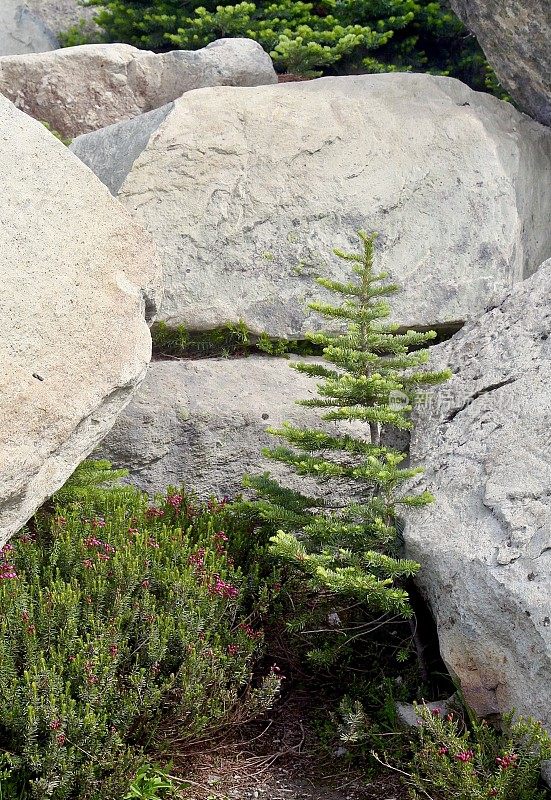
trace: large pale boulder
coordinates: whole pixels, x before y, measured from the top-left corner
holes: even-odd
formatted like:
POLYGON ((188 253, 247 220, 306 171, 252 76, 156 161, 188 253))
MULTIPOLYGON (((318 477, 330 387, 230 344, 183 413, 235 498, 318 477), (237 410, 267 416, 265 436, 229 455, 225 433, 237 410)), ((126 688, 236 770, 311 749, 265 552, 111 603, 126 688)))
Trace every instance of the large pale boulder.
POLYGON ((83 20, 90 22, 93 14, 93 10, 82 6, 77 0, 0 0, 0 56, 48 51, 59 47, 58 34, 83 20))
POLYGON ((107 458, 117 466, 129 469, 131 483, 150 493, 164 491, 170 484, 178 486, 182 483, 203 497, 233 495, 242 491, 242 475, 248 472, 256 473, 268 470, 280 478, 289 472, 261 455, 261 448, 275 445, 276 440, 266 432, 266 428, 279 425, 285 420, 299 424, 315 424, 320 416, 294 403, 297 399, 315 396, 315 381, 291 369, 286 359, 253 356, 242 359, 217 359, 153 361, 142 386, 95 454, 107 458))
POLYGON ((471 0, 450 0, 455 11, 475 35, 503 85, 526 112, 544 124, 551 125, 551 3, 546 0, 471 0))
POLYGON ((45 127, 16 109, 10 102, 0 96, 0 276, 0 545, 23 525, 41 503, 58 488, 105 435, 145 374, 151 351, 151 339, 146 319, 152 317, 158 302, 160 277, 151 238, 90 172, 45 127))
POLYGON ((179 97, 189 90, 203 87, 225 85, 248 86, 275 83, 277 79, 271 59, 258 43, 248 39, 220 39, 197 51, 175 51, 158 54, 123 44, 106 44, 86 45, 62 49, 51 52, 0 58, 0 91, 28 114, 47 123, 55 130, 69 138, 128 119, 157 108, 179 97))
POLYGON ((551 252, 551 194, 551 132, 496 98, 475 92, 456 80, 426 75, 388 74, 330 78, 246 89, 212 88, 188 93, 154 117, 149 115, 75 139, 71 147, 153 234, 162 255, 166 286, 163 320, 197 330, 243 319, 252 331, 299 338, 317 322, 304 306, 320 290, 313 281, 314 275, 349 276, 349 266, 332 256, 332 247, 357 247, 356 228, 380 232, 378 265, 406 288, 396 301, 396 319, 403 324, 448 324, 478 315, 491 294, 531 274, 551 252))
POLYGON ((435 613, 443 659, 459 680, 467 701, 480 714, 495 714, 514 707, 519 714, 535 716, 551 728, 551 433, 551 259, 536 274, 518 286, 448 342, 433 349, 432 367, 450 366, 455 372, 450 382, 430 395, 429 402, 418 411, 411 449, 412 463, 425 465, 426 473, 422 481, 436 496, 435 504, 411 514, 406 529, 407 554, 422 563, 419 581, 435 613))

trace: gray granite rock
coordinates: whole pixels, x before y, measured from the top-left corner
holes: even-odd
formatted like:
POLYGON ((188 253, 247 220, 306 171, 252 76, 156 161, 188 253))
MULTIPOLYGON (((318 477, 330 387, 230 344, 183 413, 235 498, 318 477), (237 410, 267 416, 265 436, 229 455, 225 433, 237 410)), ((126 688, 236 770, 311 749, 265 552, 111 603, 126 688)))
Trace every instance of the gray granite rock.
POLYGON ((104 436, 145 375, 151 352, 151 340, 147 320, 152 318, 160 299, 160 275, 152 240, 89 170, 40 124, 18 110, 7 100, 0 96, 0 315, 2 322, 0 346, 0 546, 24 524, 44 500, 57 490, 104 436))
POLYGON ((551 125, 551 3, 547 0, 450 0, 455 11, 475 35, 503 85, 525 111, 543 124, 551 125))
POLYGON ((258 43, 248 39, 221 39, 197 51, 175 51, 158 54, 123 44, 84 45, 47 52, 0 58, 0 91, 28 114, 47 123, 55 130, 69 138, 132 118, 165 105, 190 90, 203 87, 224 85, 247 86, 275 83, 277 78, 270 58, 258 43))
POLYGON ((541 776, 542 780, 547 788, 551 790, 551 760, 543 760, 541 767, 541 776))
POLYGON ((426 75, 391 74, 333 78, 244 89, 214 88, 187 93, 153 124, 150 116, 77 138, 71 148, 114 190, 119 186, 118 197, 154 236, 162 256, 166 287, 162 319, 198 331, 241 319, 254 331, 298 338, 318 323, 316 316, 305 311, 306 303, 321 291, 312 278, 318 274, 344 278, 349 268, 332 255, 332 247, 356 247, 356 228, 379 232, 377 264, 405 288, 395 301, 396 319, 406 325, 444 325, 478 315, 494 293, 531 274, 551 252, 551 133, 504 102, 471 90, 456 80, 426 75))
MULTIPOLYGON (((239 359, 217 359, 154 361, 142 386, 95 454, 131 471, 130 482, 149 493, 162 492, 170 485, 184 485, 202 497, 234 495, 242 491, 242 478, 245 473, 270 472, 291 486, 298 478, 283 466, 262 456, 261 449, 278 442, 265 431, 269 427, 277 427, 285 420, 303 425, 320 426, 318 413, 295 404, 296 399, 315 396, 317 382, 292 369, 287 359, 253 356, 239 359)), ((359 422, 356 426, 342 424, 342 430, 359 432, 364 430, 359 422)), ((307 491, 316 490, 313 483, 307 491)))
POLYGON ((454 696, 446 700, 427 702, 423 704, 415 704, 400 702, 396 702, 396 710, 397 720, 402 726, 413 728, 417 727, 422 721, 421 709, 425 708, 436 715, 440 716, 444 716, 448 714, 450 710, 451 701, 454 701, 454 696))
POLYGON ((90 8, 84 8, 75 0, 0 0, 0 56, 49 51, 59 47, 58 34, 83 20, 90 24, 94 11, 90 8))
POLYGON ((442 655, 451 672, 458 677, 468 704, 483 716, 513 709, 519 714, 533 716, 551 729, 551 616, 549 604, 551 585, 551 259, 536 274, 513 289, 448 342, 433 348, 432 369, 449 365, 455 372, 449 383, 430 394, 430 401, 417 412, 411 450, 412 463, 426 466, 423 482, 436 497, 435 504, 410 515, 405 534, 408 554, 423 565, 417 579, 436 616, 442 655))

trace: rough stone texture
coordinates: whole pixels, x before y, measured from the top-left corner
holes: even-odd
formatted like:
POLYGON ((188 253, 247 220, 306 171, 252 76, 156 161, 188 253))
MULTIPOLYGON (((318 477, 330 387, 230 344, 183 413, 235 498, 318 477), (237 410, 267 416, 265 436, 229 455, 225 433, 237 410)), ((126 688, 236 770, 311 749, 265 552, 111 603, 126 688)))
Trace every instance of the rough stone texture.
POLYGON ((431 394, 431 401, 418 412, 411 450, 412 462, 426 465, 423 483, 435 494, 437 502, 423 511, 412 513, 406 528, 407 554, 422 563, 419 581, 435 612, 443 657, 451 672, 458 676, 468 703, 484 716, 513 708, 520 714, 531 715, 551 727, 551 613, 549 605, 551 571, 551 259, 536 274, 512 290, 448 342, 433 349, 432 368, 450 365, 456 373, 448 384, 431 394))
MULTIPOLYGON (((265 432, 267 427, 278 426, 285 420, 299 424, 319 425, 319 414, 296 404, 296 399, 316 396, 316 381, 293 370, 287 359, 252 356, 244 359, 177 360, 152 362, 144 383, 102 444, 97 454, 131 471, 130 482, 150 493, 163 491, 170 485, 183 483, 203 497, 233 495, 242 491, 243 473, 268 471, 282 479, 289 475, 289 470, 261 456, 261 448, 276 445, 276 439, 265 432)), ((285 483, 293 485, 292 473, 285 483)))
POLYGON ((159 54, 122 44, 83 45, 50 52, 0 58, 0 91, 28 114, 49 123, 53 129, 70 138, 132 118, 166 104, 192 89, 222 85, 251 86, 274 83, 277 79, 271 60, 259 44, 250 39, 220 39, 197 51, 175 51, 159 54))
POLYGON ((122 126, 77 138, 71 149, 109 184, 109 175, 126 176, 117 196, 153 234, 163 258, 166 289, 162 315, 167 322, 198 330, 243 319, 252 330, 299 337, 316 324, 314 316, 305 314, 306 301, 320 292, 313 275, 349 276, 348 267, 331 255, 333 247, 356 247, 356 228, 380 231, 379 266, 406 288, 396 301, 396 319, 405 324, 444 324, 478 314, 493 293, 529 275, 551 252, 550 216, 551 132, 488 94, 476 93, 456 80, 425 75, 390 74, 332 78, 247 89, 212 88, 188 93, 176 101, 152 132, 151 118, 134 120, 127 137, 122 126), (129 158, 128 138, 139 142, 129 158))
POLYGON ((420 713, 420 709, 424 707, 440 716, 444 716, 449 713, 451 705, 456 698, 453 696, 446 700, 433 701, 422 704, 413 704, 401 702, 396 702, 396 713, 398 723, 405 727, 413 728, 420 724, 423 719, 420 713))
POLYGON ((541 767, 541 776, 542 780, 547 788, 551 790, 551 760, 543 760, 541 767))
POLYGON ((58 33, 67 29, 83 20, 90 21, 94 12, 92 8, 85 8, 78 4, 77 0, 0 0, 0 56, 40 52, 53 50, 59 46, 58 33))
POLYGON ((21 527, 45 498, 58 489, 83 458, 99 443, 144 376, 150 356, 151 340, 145 316, 151 317, 159 300, 160 275, 151 238, 77 159, 39 123, 17 110, 10 102, 0 96, 0 316, 2 328, 0 348, 0 544, 21 527))
POLYGON ((551 125, 551 3, 547 0, 450 0, 455 11, 475 35, 503 85, 526 112, 544 124, 551 125))

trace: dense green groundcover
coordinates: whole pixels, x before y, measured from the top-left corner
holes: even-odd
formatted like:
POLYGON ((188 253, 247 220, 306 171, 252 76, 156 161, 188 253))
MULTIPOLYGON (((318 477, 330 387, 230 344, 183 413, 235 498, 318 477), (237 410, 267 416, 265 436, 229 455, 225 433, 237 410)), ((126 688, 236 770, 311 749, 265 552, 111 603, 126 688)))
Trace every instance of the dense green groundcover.
MULTIPOLYGON (((262 0, 234 3, 216 0, 83 0, 97 10, 96 19, 105 32, 103 41, 126 42, 141 48, 164 50, 175 48, 197 49, 221 37, 249 37, 259 42, 272 57, 278 71, 310 77, 322 74, 340 74, 354 72, 420 71, 455 76, 475 89, 503 94, 477 43, 443 0, 316 0, 310 3, 299 0, 262 0)), ((65 45, 82 43, 88 39, 78 27, 64 35, 65 45)))
POLYGON ((97 490, 93 485, 111 475, 106 463, 91 463, 82 465, 71 485, 32 521, 32 525, 2 549, 0 568, 0 758, 0 797, 5 799, 64 800, 68 798, 120 800, 146 748, 154 743, 157 726, 175 726, 181 742, 214 731, 237 714, 252 714, 272 703, 280 678, 272 671, 252 688, 252 669, 263 635, 254 625, 254 588, 228 554, 229 539, 239 540, 246 531, 238 529, 238 519, 227 512, 225 501, 200 505, 174 490, 152 502, 132 487, 97 490))

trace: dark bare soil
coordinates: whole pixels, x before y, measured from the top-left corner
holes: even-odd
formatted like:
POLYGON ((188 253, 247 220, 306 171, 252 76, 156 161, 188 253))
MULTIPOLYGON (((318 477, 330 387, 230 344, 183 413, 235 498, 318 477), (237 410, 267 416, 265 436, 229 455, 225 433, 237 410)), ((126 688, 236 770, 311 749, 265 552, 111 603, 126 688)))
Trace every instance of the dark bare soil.
POLYGON ((245 726, 243 730, 229 735, 219 742, 202 742, 182 756, 174 758, 172 773, 189 784, 181 789, 181 800, 407 800, 408 795, 398 776, 388 771, 369 781, 361 773, 348 765, 345 755, 339 755, 339 750, 321 746, 312 724, 321 711, 319 699, 314 700, 306 694, 300 694, 283 701, 267 720, 245 726))

